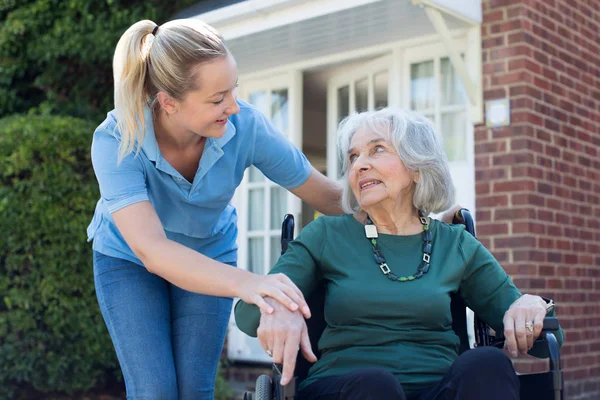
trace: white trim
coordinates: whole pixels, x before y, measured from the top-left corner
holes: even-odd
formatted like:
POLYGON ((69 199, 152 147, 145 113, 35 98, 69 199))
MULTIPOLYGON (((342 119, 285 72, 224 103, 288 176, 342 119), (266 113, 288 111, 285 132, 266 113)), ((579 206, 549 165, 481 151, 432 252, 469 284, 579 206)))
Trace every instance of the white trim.
MULTIPOLYGON (((238 268, 248 269, 248 238, 260 238, 264 240, 263 250, 264 266, 267 270, 261 271, 266 273, 269 268, 272 250, 271 241, 274 238, 280 239, 280 228, 272 228, 271 219, 271 188, 279 186, 265 177, 259 182, 248 182, 250 172, 246 170, 242 181, 234 195, 234 203, 238 208, 238 268), (264 216, 262 229, 248 231, 248 217, 249 213, 248 194, 251 189, 264 190, 264 216)), ((271 119, 272 115, 271 102, 271 95, 274 90, 287 89, 288 93, 288 109, 287 132, 283 132, 294 145, 301 149, 302 143, 302 72, 297 70, 289 70, 284 73, 262 79, 246 80, 240 83, 238 94, 240 98, 248 101, 251 93, 260 91, 264 91, 266 96, 266 109, 262 111, 266 117, 271 119)), ((233 316, 229 320, 228 339, 228 359, 271 364, 272 360, 261 348, 257 340, 247 336, 236 328, 233 316)), ((287 190, 285 212, 293 214, 297 220, 301 220, 301 200, 287 190)), ((283 219, 282 214, 277 221, 277 227, 283 219)))
MULTIPOLYGON (((271 68, 240 75, 240 82, 247 80, 264 79, 274 75, 285 73, 291 70, 308 70, 333 64, 342 63, 352 60, 377 56, 399 51, 403 48, 439 43, 439 34, 431 34, 412 38, 363 48, 340 52, 325 56, 313 58, 294 63, 284 64, 271 68)), ((459 41, 465 38, 468 31, 463 28, 451 31, 452 37, 459 41)))
POLYGON ((337 136, 338 118, 338 89, 345 86, 349 86, 349 112, 352 113, 356 109, 355 98, 355 86, 357 81, 367 78, 368 86, 368 110, 374 110, 374 94, 373 79, 375 74, 385 71, 388 73, 388 104, 390 104, 390 95, 393 89, 391 85, 391 76, 393 68, 393 57, 388 55, 376 59, 365 63, 348 71, 344 71, 334 76, 328 81, 327 97, 327 163, 327 174, 329 178, 337 180, 338 174, 337 136))
MULTIPOLYGON (((482 66, 481 62, 482 52, 480 25, 478 24, 469 29, 467 35, 467 43, 468 49, 465 61, 461 56, 456 44, 442 14, 437 6, 424 6, 425 12, 438 33, 446 49, 448 56, 462 83, 470 102, 469 115, 472 123, 478 124, 483 122, 483 91, 481 79, 481 70, 482 66)), ((429 3, 429 0, 413 0, 413 2, 425 3, 429 3)))
POLYGON ((482 44, 481 29, 480 24, 469 29, 467 35, 467 49, 465 57, 466 66, 469 75, 473 80, 476 87, 476 103, 471 105, 469 111, 469 116, 472 123, 476 125, 484 122, 483 103, 482 61, 482 44))
MULTIPOLYGON (((404 87, 403 92, 403 107, 410 108, 410 86, 411 82, 410 69, 411 64, 427 61, 434 61, 434 73, 436 84, 435 106, 434 109, 422 110, 418 110, 419 113, 431 115, 435 112, 435 126, 437 131, 441 133, 441 115, 448 112, 458 111, 461 107, 457 105, 445 106, 440 106, 439 86, 440 76, 440 60, 448 55, 447 49, 440 42, 427 46, 421 46, 405 49, 402 58, 406 72, 403 76, 403 83, 404 87)), ((448 162, 449 164, 455 185, 459 182, 457 178, 460 175, 460 182, 465 184, 460 194, 463 198, 459 200, 461 205, 471 210, 474 215, 475 211, 475 178, 474 149, 474 126, 468 113, 469 107, 468 103, 462 107, 462 110, 467 111, 466 126, 466 160, 448 162)), ((457 51, 463 53, 467 48, 467 44, 465 40, 457 42, 457 51)))
MULTIPOLYGON (((460 4, 453 3, 445 4, 449 1, 441 0, 412 0, 412 3, 416 6, 428 8, 433 8, 458 19, 473 25, 477 25, 482 23, 482 13, 481 0, 471 0, 471 3, 463 3, 464 1, 460 4), (469 8, 469 4, 475 6, 474 13, 468 13, 469 8)), ((473 7, 469 9, 473 12, 473 7)), ((455 0, 450 0, 451 2, 455 0)))
POLYGON ((477 101, 477 89, 474 83, 468 73, 465 63, 461 57, 453 40, 441 12, 436 9, 429 7, 425 7, 425 11, 434 26, 446 48, 449 58, 461 80, 467 94, 472 105, 476 105, 477 101))
POLYGON ((225 7, 201 14, 193 17, 202 20, 218 29, 224 39, 229 40, 274 28, 360 6, 377 2, 382 0, 249 0, 244 2, 225 7))

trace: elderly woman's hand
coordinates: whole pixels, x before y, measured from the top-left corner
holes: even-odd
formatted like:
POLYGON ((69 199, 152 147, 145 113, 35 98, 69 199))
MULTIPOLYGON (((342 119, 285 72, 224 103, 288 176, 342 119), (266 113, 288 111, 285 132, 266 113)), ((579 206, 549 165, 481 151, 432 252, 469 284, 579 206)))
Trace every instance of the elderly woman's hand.
POLYGON ((293 312, 276 301, 269 298, 264 299, 276 310, 272 314, 261 312, 260 324, 257 333, 258 338, 262 346, 268 354, 272 356, 275 363, 283 363, 283 368, 281 382, 282 385, 286 385, 292 379, 296 362, 298 349, 301 348, 304 356, 309 362, 315 362, 317 359, 312 350, 308 334, 306 323, 302 314, 298 311, 293 312))
POLYGON ((526 354, 532 347, 535 340, 541 333, 546 312, 546 303, 541 297, 532 295, 525 294, 515 301, 506 312, 503 319, 504 325, 505 346, 513 358, 520 354, 526 354))

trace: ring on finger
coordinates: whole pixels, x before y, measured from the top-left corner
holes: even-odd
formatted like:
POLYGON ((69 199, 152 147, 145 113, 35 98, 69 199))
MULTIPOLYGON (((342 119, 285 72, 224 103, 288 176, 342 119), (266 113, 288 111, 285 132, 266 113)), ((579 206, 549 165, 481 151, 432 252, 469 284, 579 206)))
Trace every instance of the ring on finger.
POLYGON ((534 331, 533 326, 533 322, 529 321, 528 322, 527 321, 525 325, 526 329, 530 332, 533 332, 534 331))

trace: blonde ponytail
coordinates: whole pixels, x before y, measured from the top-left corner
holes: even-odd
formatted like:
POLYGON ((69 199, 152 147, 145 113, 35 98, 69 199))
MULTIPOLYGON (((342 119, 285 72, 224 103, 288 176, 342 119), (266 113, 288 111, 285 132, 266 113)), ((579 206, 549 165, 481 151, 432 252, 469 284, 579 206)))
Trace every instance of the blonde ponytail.
POLYGON ((140 150, 145 134, 146 122, 144 116, 144 108, 148 106, 153 113, 157 92, 162 91, 181 101, 189 91, 195 89, 197 85, 196 66, 200 63, 227 56, 228 52, 221 37, 215 29, 198 20, 183 19, 168 22, 155 31, 157 25, 149 20, 142 20, 131 26, 121 37, 117 45, 113 60, 114 90, 115 109, 118 127, 121 137, 119 152, 119 162, 136 148, 136 154, 140 150))
POLYGON ((147 59, 153 35, 150 35, 156 24, 149 20, 143 20, 132 25, 121 37, 116 48, 113 60, 114 90, 115 109, 117 122, 121 137, 119 152, 119 162, 127 154, 133 152, 135 143, 138 143, 137 150, 138 152, 145 136, 145 124, 143 111, 147 101, 148 94, 146 93, 147 59))

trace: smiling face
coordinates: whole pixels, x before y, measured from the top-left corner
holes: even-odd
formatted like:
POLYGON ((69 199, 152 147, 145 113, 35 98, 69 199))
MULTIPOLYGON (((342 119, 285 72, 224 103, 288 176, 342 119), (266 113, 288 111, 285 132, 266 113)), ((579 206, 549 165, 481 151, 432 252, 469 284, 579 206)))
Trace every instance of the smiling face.
POLYGON ((204 63, 196 67, 197 83, 197 89, 189 91, 182 101, 171 100, 171 109, 167 110, 173 123, 179 127, 181 131, 187 132, 206 137, 222 137, 226 130, 228 117, 239 112, 239 107, 236 101, 237 73, 236 63, 232 56, 228 56, 204 63))
POLYGON ((416 175, 407 169, 401 160, 393 144, 388 141, 380 135, 365 128, 360 128, 352 138, 348 155, 349 172, 348 177, 350 186, 359 205, 362 209, 368 212, 370 208, 383 206, 392 209, 397 205, 407 202, 412 205, 412 197, 414 190, 416 175))

